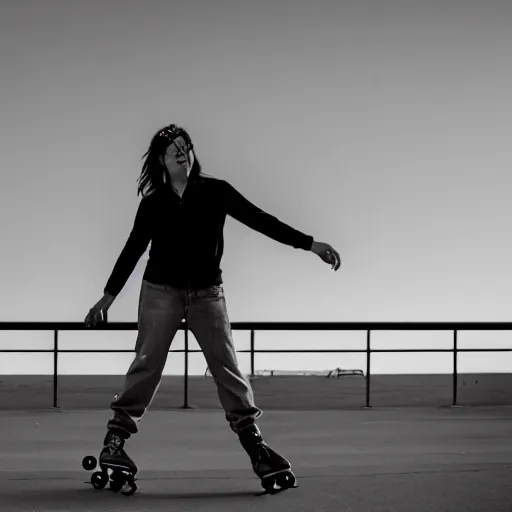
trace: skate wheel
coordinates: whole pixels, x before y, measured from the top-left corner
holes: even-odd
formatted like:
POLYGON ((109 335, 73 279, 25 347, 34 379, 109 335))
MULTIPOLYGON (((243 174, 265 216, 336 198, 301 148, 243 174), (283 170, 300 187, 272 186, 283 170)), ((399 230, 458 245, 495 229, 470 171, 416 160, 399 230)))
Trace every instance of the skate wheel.
POLYGON ((267 477, 263 479, 262 479, 261 483, 263 488, 267 491, 272 491, 275 487, 276 479, 273 475, 272 477, 267 477))
POLYGON ((125 496, 129 496, 133 495, 136 491, 137 487, 132 476, 124 483, 121 493, 121 494, 125 496))
POLYGON ((97 461, 95 457, 91 456, 86 456, 82 461, 82 467, 87 471, 93 470, 95 469, 97 465, 97 461))
POLYGON ((115 492, 117 492, 121 490, 126 481, 126 477, 122 472, 118 471, 113 471, 110 478, 110 488, 115 492))
POLYGON ((91 478, 91 482, 94 488, 98 490, 102 489, 107 485, 108 481, 108 475, 100 471, 96 471, 98 472, 93 473, 91 478))
POLYGON ((287 473, 283 473, 276 476, 276 483, 278 487, 285 489, 292 488, 295 486, 296 480, 295 475, 291 472, 285 472, 287 473))

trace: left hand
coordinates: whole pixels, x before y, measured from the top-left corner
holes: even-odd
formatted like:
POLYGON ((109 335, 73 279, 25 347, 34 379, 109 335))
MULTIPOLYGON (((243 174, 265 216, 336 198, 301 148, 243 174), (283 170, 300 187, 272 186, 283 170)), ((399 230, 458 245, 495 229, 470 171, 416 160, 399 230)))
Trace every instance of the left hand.
POLYGON ((336 271, 340 268, 341 264, 341 259, 337 251, 330 245, 326 243, 314 241, 311 250, 321 258, 325 262, 332 265, 332 269, 336 271))

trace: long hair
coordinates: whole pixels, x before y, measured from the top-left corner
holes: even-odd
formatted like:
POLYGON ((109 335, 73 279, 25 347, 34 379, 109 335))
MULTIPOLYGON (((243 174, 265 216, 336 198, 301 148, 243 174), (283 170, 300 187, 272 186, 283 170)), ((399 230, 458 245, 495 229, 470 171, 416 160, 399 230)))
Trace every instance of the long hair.
POLYGON ((142 157, 145 160, 143 164, 141 173, 138 179, 139 185, 137 191, 137 196, 141 194, 143 197, 152 192, 168 186, 164 180, 164 176, 169 174, 164 162, 164 158, 167 148, 177 137, 182 136, 187 144, 187 152, 193 151, 193 159, 194 161, 188 179, 193 180, 199 176, 204 174, 200 163, 197 157, 191 138, 185 129, 172 123, 156 132, 151 141, 148 149, 142 157))

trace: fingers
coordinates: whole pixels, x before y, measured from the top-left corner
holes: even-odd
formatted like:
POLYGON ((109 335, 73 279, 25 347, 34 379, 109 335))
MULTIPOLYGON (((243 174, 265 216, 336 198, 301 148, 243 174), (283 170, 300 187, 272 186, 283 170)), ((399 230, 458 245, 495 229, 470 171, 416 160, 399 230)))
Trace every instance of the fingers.
POLYGON ((84 322, 87 328, 91 328, 90 327, 94 328, 100 323, 104 322, 106 317, 106 312, 102 309, 100 310, 91 310, 86 317, 85 316, 84 322))
POLYGON ((335 264, 336 268, 339 268, 340 264, 340 257, 338 253, 336 252, 338 251, 334 251, 335 259, 335 264))
POLYGON ((337 270, 338 270, 341 265, 341 259, 337 251, 335 250, 331 247, 326 252, 327 258, 327 262, 331 264, 332 265, 332 269, 337 270))
POLYGON ((92 315, 88 314, 85 319, 84 321, 86 328, 95 327, 95 324, 94 319, 92 315))
POLYGON ((336 258, 335 266, 335 270, 338 270, 340 268, 341 264, 341 259, 339 254, 335 251, 334 251, 336 258))

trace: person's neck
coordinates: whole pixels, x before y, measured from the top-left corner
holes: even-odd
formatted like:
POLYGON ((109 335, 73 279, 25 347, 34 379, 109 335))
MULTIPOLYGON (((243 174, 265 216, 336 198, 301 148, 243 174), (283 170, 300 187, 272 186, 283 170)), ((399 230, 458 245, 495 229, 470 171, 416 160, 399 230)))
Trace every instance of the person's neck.
POLYGON ((184 187, 187 185, 188 179, 186 178, 182 179, 178 179, 180 180, 174 179, 176 180, 171 180, 171 183, 172 187, 179 189, 185 188, 184 187))
POLYGON ((175 180, 171 181, 171 186, 174 191, 179 195, 181 196, 183 193, 187 185, 187 179, 183 180, 175 180))
POLYGON ((183 175, 171 177, 169 172, 164 177, 164 181, 167 185, 170 181, 172 188, 182 189, 186 186, 188 181, 188 177, 186 173, 182 174, 183 175))

